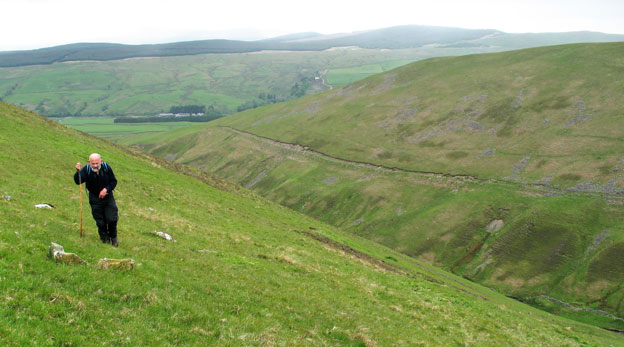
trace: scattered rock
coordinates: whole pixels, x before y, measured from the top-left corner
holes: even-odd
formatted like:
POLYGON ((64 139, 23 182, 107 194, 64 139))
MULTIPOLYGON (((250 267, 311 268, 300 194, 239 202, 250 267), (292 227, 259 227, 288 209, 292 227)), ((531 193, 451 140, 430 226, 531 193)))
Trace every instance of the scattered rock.
POLYGON ((585 114, 585 110, 584 101, 580 99, 577 103, 578 115, 576 116, 570 121, 563 126, 565 128, 574 125, 578 123, 582 123, 584 122, 591 117, 591 114, 585 114))
POLYGON ((324 184, 332 184, 338 181, 339 179, 336 177, 329 177, 324 180, 323 181, 324 184))
POLYGON ((607 231, 603 231, 603 232, 595 236, 592 244, 587 248, 585 252, 585 256, 586 256, 593 250, 603 241, 606 239, 609 234, 609 232, 607 231))
POLYGON ((481 131, 483 130, 483 126, 479 123, 474 121, 469 121, 466 125, 470 130, 475 131, 481 131))
POLYGON ((518 175, 527 165, 530 159, 530 157, 524 157, 521 161, 514 165, 512 172, 514 176, 518 175))
POLYGON ((520 93, 516 95, 512 103, 512 108, 515 108, 513 109, 520 107, 524 100, 523 96, 523 92, 521 91, 520 93))
POLYGON ((253 123, 252 126, 256 126, 265 123, 269 123, 277 117, 278 116, 274 114, 269 116, 268 116, 264 118, 253 123))
POLYGON ((250 189, 254 186, 260 181, 267 176, 267 175, 265 171, 262 171, 248 184, 245 187, 245 188, 250 189))
POLYGON ((396 211, 397 216, 399 216, 403 214, 403 212, 402 208, 398 208, 396 211))
POLYGON ((624 187, 618 187, 616 184, 618 179, 615 179, 604 185, 601 185, 597 183, 589 182, 584 182, 577 185, 568 189, 567 192, 576 193, 602 193, 614 195, 624 195, 624 187))
POLYGON ((370 181, 374 176, 373 174, 369 174, 365 176, 361 178, 360 178, 357 180, 355 181, 359 183, 359 182, 370 181))
POLYGON ((494 149, 490 149, 485 152, 479 155, 478 158, 488 157, 494 154, 496 150, 494 149))
POLYGON ((218 252, 216 250, 202 249, 200 250, 198 250, 198 252, 203 253, 214 253, 218 252))
POLYGON ((58 262, 66 264, 82 264, 86 262, 77 255, 78 254, 72 253, 63 252, 61 253, 56 253, 54 257, 57 263, 58 262))
POLYGON ((549 185, 552 181, 554 177, 554 175, 552 174, 550 174, 544 177, 538 182, 537 182, 538 184, 549 185))
POLYGON ((573 125, 577 123, 582 123, 589 119, 591 115, 579 115, 575 117, 570 121, 563 126, 565 128, 566 128, 573 125))
POLYGON ((504 221, 500 219, 494 219, 488 224, 486 228, 489 233, 490 231, 490 233, 498 231, 504 227, 504 221))
POLYGON ((148 207, 148 210, 153 211, 154 211, 154 208, 150 207, 148 207))
POLYGON ((54 254, 58 252, 64 252, 64 249, 62 245, 52 242, 51 243, 49 247, 49 251, 48 255, 50 258, 54 258, 54 254))
POLYGON ((54 207, 53 205, 45 203, 41 203, 43 204, 37 204, 33 206, 36 208, 42 208, 53 209, 54 207))
POLYGON ((401 312, 403 311, 401 307, 397 305, 390 305, 389 308, 395 311, 401 312))
POLYGON ((624 318, 618 317, 611 314, 607 312, 590 308, 576 307, 572 305, 557 299, 550 297, 546 295, 540 295, 537 297, 541 297, 554 303, 568 308, 574 311, 581 311, 588 312, 600 315, 616 320, 624 321, 624 318))
POLYGON ((2 198, 8 201, 12 200, 11 199, 11 196, 7 195, 3 195, 2 198))
POLYGON ((496 134, 502 127, 503 126, 499 124, 495 126, 487 131, 488 133, 488 134, 492 135, 496 135, 496 134))
POLYGON ((105 270, 106 269, 130 270, 133 270, 135 263, 133 259, 113 259, 103 258, 98 261, 97 265, 97 269, 105 270))
POLYGON ((63 246, 53 242, 52 241, 49 247, 49 251, 48 256, 58 262, 66 264, 82 264, 86 262, 79 257, 79 256, 74 253, 65 252, 63 246))
POLYGON ((362 218, 360 218, 358 219, 353 222, 352 222, 350 226, 354 226, 359 224, 365 220, 362 218))
POLYGON ((493 259, 489 253, 489 251, 486 260, 481 264, 475 268, 475 273, 477 273, 483 270, 485 267, 493 262, 493 259))
POLYGON ((152 235, 153 234, 160 237, 165 239, 169 241, 175 242, 177 241, 173 239, 172 236, 166 233, 159 231, 152 231, 152 235))
POLYGON ((392 74, 387 74, 385 75, 384 76, 384 82, 383 82, 376 87, 371 93, 371 95, 375 95, 388 90, 392 88, 393 87, 392 83, 396 80, 396 75, 392 74))

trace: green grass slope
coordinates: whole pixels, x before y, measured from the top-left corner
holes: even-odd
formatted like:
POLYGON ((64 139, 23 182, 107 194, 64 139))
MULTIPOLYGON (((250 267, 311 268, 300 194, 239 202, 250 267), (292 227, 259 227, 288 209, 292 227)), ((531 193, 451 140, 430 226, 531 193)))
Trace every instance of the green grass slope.
POLYGON ((5 103, 0 103, 0 193, 0 340, 5 345, 81 345, 85 344, 120 345, 351 345, 355 346, 436 344, 517 345, 623 345, 622 336, 540 312, 461 279, 430 268, 370 242, 341 233, 332 228, 195 171, 132 152, 75 131, 5 103), (120 211, 120 248, 99 244, 90 217, 86 216, 85 238, 78 237, 79 190, 71 180, 74 162, 98 150, 115 169, 119 180, 116 196, 120 211), (72 266, 57 264, 45 257, 50 241, 59 242, 69 251, 78 253, 89 264, 72 266), (138 263, 133 271, 95 270, 96 261, 101 258, 131 257, 138 263), (169 232, 178 242, 172 243, 149 234, 154 230, 169 232), (32 205, 45 202, 56 206, 53 210, 37 209, 32 205), (220 191, 196 178, 221 186, 220 191))
POLYGON ((447 58, 437 58, 411 64, 352 84, 344 88, 293 102, 279 104, 229 117, 218 123, 283 141, 300 144, 338 157, 412 170, 474 175, 483 178, 505 179, 531 183, 544 183, 559 187, 569 187, 590 181, 599 184, 612 184, 614 191, 624 186, 621 175, 624 145, 621 111, 624 74, 624 43, 605 43, 555 46, 500 53, 447 58))
POLYGON ((127 141, 157 155, 206 170, 235 181, 279 203, 407 254, 548 310, 596 324, 622 329, 622 320, 590 311, 605 311, 619 317, 624 317, 624 253, 619 252, 624 242, 622 185, 624 174, 621 119, 620 115, 622 70, 616 69, 623 44, 561 46, 481 56, 437 59, 416 63, 354 84, 340 90, 235 115, 201 127, 185 128, 151 138, 134 138, 127 141), (469 85, 497 86, 479 90, 479 98, 470 93, 469 85), (487 226, 498 219, 504 223, 499 230, 488 230, 487 226), (566 302, 580 310, 553 304, 548 298, 566 302), (579 116, 579 105, 592 105, 591 112, 585 108, 579 116), (515 73, 527 77, 520 83, 515 73))

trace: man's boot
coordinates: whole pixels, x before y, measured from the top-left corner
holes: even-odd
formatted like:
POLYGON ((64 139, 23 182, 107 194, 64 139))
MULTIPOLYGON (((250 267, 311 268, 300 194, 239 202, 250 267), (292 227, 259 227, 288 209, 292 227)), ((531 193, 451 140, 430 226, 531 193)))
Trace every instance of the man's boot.
POLYGON ((117 221, 115 221, 108 224, 108 235, 110 238, 110 242, 114 247, 118 247, 117 232, 117 221))
POLYGON ((106 230, 106 226, 100 227, 99 225, 98 228, 98 232, 100 239, 102 243, 109 243, 111 242, 109 236, 108 238, 108 233, 106 230))

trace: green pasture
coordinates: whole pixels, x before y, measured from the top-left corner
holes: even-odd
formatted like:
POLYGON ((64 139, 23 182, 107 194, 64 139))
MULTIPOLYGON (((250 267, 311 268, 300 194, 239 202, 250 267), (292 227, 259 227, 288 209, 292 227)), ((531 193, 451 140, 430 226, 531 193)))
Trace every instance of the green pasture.
POLYGON ((159 134, 170 130, 188 126, 197 123, 189 122, 167 122, 145 123, 114 123, 114 118, 110 117, 68 117, 58 119, 59 123, 93 135, 114 141, 118 141, 124 138, 132 137, 147 134, 159 134))
POLYGON ((376 64, 372 64, 345 68, 331 69, 327 71, 326 78, 327 83, 335 87, 341 87, 343 86, 371 76, 377 74, 381 73, 409 63, 411 61, 401 60, 399 61, 392 61, 376 64))

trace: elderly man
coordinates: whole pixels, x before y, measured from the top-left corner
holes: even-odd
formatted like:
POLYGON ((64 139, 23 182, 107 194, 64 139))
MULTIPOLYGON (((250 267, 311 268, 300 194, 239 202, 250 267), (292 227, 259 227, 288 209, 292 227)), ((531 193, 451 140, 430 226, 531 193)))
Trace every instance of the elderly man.
POLYGON ((83 167, 79 161, 76 165, 76 172, 74 176, 75 184, 86 183, 86 187, 89 192, 89 201, 92 211, 92 215, 95 220, 100 238, 103 243, 109 243, 116 247, 118 246, 117 233, 118 209, 113 195, 113 191, 118 183, 112 169, 106 162, 102 162, 101 155, 94 153, 89 156, 89 164, 83 167))

